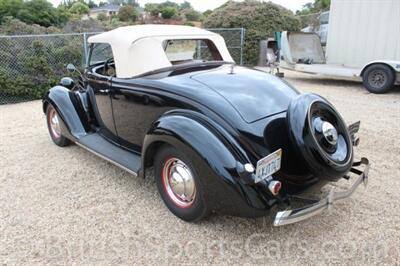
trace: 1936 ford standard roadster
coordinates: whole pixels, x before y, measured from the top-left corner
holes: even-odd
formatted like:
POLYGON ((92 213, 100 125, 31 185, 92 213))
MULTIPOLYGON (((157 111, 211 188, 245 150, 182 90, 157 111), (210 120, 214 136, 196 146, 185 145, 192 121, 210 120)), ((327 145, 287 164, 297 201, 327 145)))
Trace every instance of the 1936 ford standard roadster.
POLYGON ((46 114, 49 134, 56 145, 65 146, 72 142, 130 172, 144 177, 148 167, 154 166, 155 180, 161 197, 171 212, 185 221, 197 221, 212 212, 249 217, 261 216, 280 209, 276 214, 274 225, 283 225, 303 220, 320 212, 337 200, 350 196, 360 183, 367 181, 368 159, 362 158, 359 162, 353 159, 353 146, 357 144, 359 123, 347 127, 336 109, 323 97, 313 94, 301 94, 287 83, 276 77, 263 72, 235 65, 221 36, 205 30, 186 26, 144 25, 124 27, 90 37, 89 57, 85 71, 82 75, 73 65, 68 65, 68 69, 79 73, 79 79, 63 78, 58 86, 51 88, 43 101, 43 110, 46 114), (319 189, 328 183, 337 181, 342 178, 354 180, 348 190, 335 192, 294 209, 292 204, 300 202, 300 195, 319 189))

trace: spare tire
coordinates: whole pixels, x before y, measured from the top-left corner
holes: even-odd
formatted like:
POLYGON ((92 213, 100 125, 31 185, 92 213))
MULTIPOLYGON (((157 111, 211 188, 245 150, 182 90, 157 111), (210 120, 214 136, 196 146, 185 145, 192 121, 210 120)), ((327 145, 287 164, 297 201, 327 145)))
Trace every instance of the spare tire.
POLYGON ((302 157, 307 167, 314 176, 323 179, 331 180, 336 180, 346 174, 351 168, 353 161, 353 148, 348 129, 341 116, 331 104, 327 100, 320 96, 313 94, 302 94, 292 100, 289 106, 287 114, 287 120, 290 140, 291 140, 295 149, 300 157, 302 157))

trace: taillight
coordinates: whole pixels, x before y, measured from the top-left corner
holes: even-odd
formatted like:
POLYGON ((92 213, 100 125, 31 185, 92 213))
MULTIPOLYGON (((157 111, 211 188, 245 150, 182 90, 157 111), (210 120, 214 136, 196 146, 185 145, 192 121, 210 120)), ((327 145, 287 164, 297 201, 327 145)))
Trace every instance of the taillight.
POLYGON ((270 191, 273 195, 277 195, 279 192, 282 186, 281 182, 279 181, 272 180, 274 181, 270 181, 268 187, 270 191))

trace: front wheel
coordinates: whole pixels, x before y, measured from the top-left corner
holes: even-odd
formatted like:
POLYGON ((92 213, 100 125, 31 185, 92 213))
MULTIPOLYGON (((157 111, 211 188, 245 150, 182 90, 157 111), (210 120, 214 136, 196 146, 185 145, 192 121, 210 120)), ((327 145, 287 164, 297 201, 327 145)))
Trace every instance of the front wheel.
POLYGON ((389 66, 382 64, 375 64, 368 67, 365 71, 363 75, 363 83, 367 90, 372 93, 380 94, 388 92, 393 87, 395 80, 395 75, 393 71, 389 66))
POLYGON ((59 146, 62 147, 69 145, 71 142, 70 140, 64 137, 61 133, 61 129, 60 118, 56 110, 53 105, 49 104, 48 105, 46 111, 46 118, 48 130, 51 138, 54 143, 59 146))
POLYGON ((171 146, 163 146, 158 152, 155 158, 155 178, 158 190, 164 202, 168 208, 173 214, 186 221, 197 221, 205 217, 207 213, 207 209, 203 194, 201 183, 199 177, 195 168, 190 161, 190 158, 178 150, 171 146))

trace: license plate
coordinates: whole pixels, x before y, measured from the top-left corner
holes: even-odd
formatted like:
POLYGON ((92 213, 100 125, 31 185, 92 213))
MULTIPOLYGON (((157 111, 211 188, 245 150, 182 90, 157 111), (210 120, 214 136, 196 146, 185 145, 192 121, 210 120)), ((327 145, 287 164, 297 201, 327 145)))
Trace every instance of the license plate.
POLYGON ((257 162, 256 173, 255 183, 257 183, 269 177, 273 174, 280 170, 281 166, 281 162, 282 150, 280 149, 261 159, 257 162))

